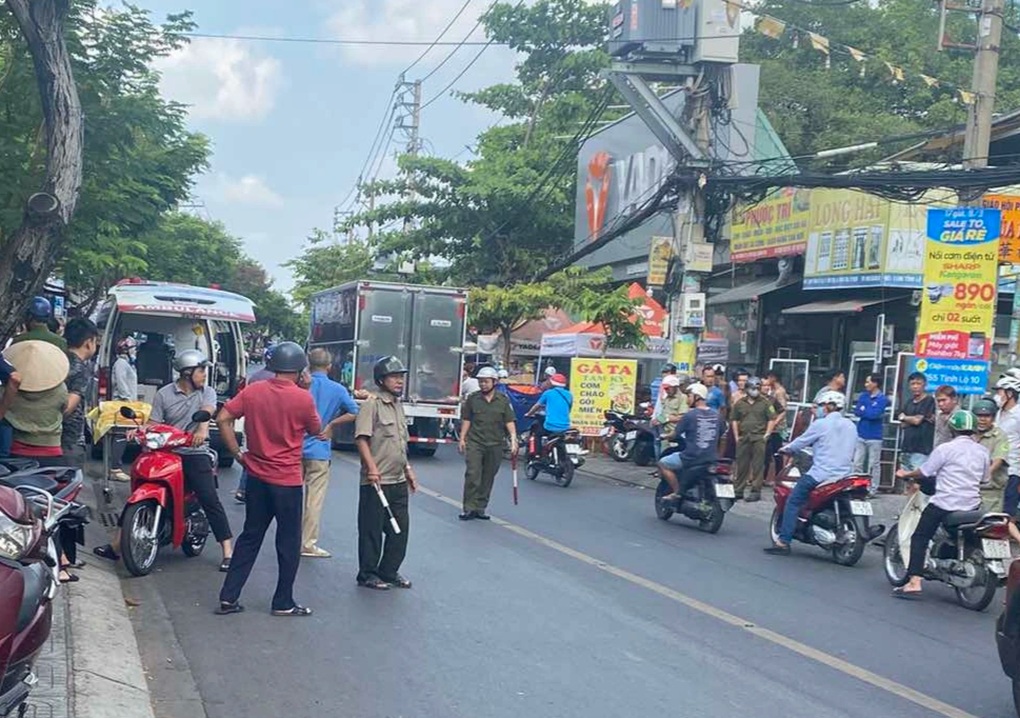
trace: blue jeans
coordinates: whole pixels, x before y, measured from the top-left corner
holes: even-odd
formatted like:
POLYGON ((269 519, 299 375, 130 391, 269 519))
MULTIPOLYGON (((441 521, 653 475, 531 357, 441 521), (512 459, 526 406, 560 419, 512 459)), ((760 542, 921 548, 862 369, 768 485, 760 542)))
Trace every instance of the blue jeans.
POLYGON ((1003 504, 1003 512, 1011 516, 1015 516, 1020 502, 1020 476, 1016 475, 1010 475, 1004 491, 1003 504))
POLYGON ((787 500, 783 515, 780 533, 780 541, 787 545, 791 545, 800 511, 807 501, 812 490, 820 484, 809 475, 804 475, 798 481, 787 500))
POLYGON ((237 491, 242 492, 246 492, 247 487, 248 475, 246 469, 242 469, 241 475, 238 484, 237 491))

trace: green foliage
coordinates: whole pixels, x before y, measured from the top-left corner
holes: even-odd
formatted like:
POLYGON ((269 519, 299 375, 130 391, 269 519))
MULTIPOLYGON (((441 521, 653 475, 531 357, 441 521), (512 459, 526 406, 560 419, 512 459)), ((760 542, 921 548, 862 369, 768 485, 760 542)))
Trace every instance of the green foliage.
POLYGON ((569 141, 599 102, 604 84, 597 73, 609 60, 601 49, 606 15, 605 7, 580 0, 541 0, 527 6, 509 2, 497 3, 483 18, 488 36, 524 54, 517 68, 517 81, 462 95, 463 99, 502 114, 509 122, 479 135, 477 157, 464 166, 442 158, 403 156, 399 161, 401 176, 396 180, 371 183, 361 191, 377 198, 376 209, 355 215, 339 229, 345 231, 368 226, 397 227, 376 235, 380 254, 393 252, 416 259, 440 258, 447 261, 441 273, 459 285, 509 287, 538 274, 571 248, 573 231, 576 149, 569 141), (535 191, 548 175, 544 188, 535 191))
MULTIPOLYGON (((954 87, 929 88, 916 74, 923 73, 968 90, 971 85, 973 54, 956 51, 935 52, 938 29, 937 4, 922 5, 912 0, 882 0, 850 4, 796 3, 785 0, 766 0, 757 8, 785 21, 860 50, 872 57, 863 66, 848 55, 833 49, 830 69, 825 69, 824 55, 812 49, 805 37, 795 49, 789 35, 777 41, 749 30, 741 39, 741 60, 762 65, 760 104, 793 156, 907 133, 944 128, 966 121, 966 106, 957 101, 954 87), (885 61, 906 71, 906 82, 893 83, 885 61)), ((1020 108, 1020 43, 1015 34, 1004 31, 996 107, 999 112, 1020 108)), ((947 35, 955 42, 974 42, 975 28, 973 16, 951 12, 947 35)), ((868 155, 855 154, 829 162, 830 167, 858 166, 908 146, 911 142, 881 148, 868 155)))
POLYGON ((367 278, 374 262, 374 256, 367 243, 355 241, 340 245, 327 233, 317 229, 300 256, 287 262, 285 266, 292 270, 295 280, 291 295, 298 304, 306 306, 311 295, 347 282, 367 278))
MULTIPOLYGON (((153 24, 146 11, 130 5, 99 11, 98 0, 72 0, 66 24, 74 74, 85 119, 84 176, 75 216, 67 231, 61 269, 70 290, 84 298, 86 305, 95 303, 114 280, 142 271, 144 250, 138 239, 157 224, 161 215, 187 197, 194 174, 205 166, 209 149, 205 137, 186 131, 186 108, 160 97, 157 74, 151 67, 152 60, 165 56, 184 42, 181 33, 193 29, 189 14, 172 15, 161 25, 153 24)), ((0 54, 3 58, 0 73, 0 175, 6 179, 0 186, 0 244, 20 224, 24 199, 40 185, 45 157, 38 92, 34 79, 32 61, 10 14, 0 11, 0 54)))
POLYGON ((645 342, 641 318, 635 313, 642 300, 629 298, 627 287, 623 286, 612 290, 607 287, 595 288, 585 287, 569 303, 569 308, 586 321, 601 325, 605 329, 606 339, 606 348, 626 349, 643 347, 645 342))

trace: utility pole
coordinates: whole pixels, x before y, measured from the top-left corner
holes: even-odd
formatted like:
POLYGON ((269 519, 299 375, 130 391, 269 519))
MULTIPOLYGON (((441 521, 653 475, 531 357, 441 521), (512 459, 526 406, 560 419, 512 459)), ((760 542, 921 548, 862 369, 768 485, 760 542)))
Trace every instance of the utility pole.
POLYGON ((986 167, 988 163, 992 120, 995 101, 1003 20, 1004 0, 984 0, 978 19, 977 43, 972 88, 975 98, 969 109, 963 151, 963 166, 969 169, 986 167))

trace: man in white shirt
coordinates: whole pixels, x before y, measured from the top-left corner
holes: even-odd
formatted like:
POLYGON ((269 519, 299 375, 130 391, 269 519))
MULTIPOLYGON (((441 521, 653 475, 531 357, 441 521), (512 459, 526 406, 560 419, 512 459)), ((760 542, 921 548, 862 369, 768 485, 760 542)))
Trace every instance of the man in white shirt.
POLYGON ((1008 474, 1008 479, 1003 498, 1003 512, 1015 517, 1020 500, 1020 409, 1017 405, 1020 394, 1020 380, 1010 372, 1001 377, 995 386, 994 400, 999 409, 995 424, 1005 434, 1009 444, 1009 449, 1006 462, 1008 474))
POLYGON ((480 386, 478 380, 474 377, 475 367, 474 363, 469 362, 464 364, 464 372, 461 384, 461 397, 462 401, 467 399, 473 393, 480 391, 480 386))
POLYGON ((905 479, 935 478, 935 492, 920 518, 911 539, 907 584, 894 590, 894 596, 905 598, 917 598, 921 592, 921 584, 928 546, 938 528, 950 513, 976 510, 981 506, 980 486, 990 471, 990 456, 988 450, 972 438, 977 426, 977 419, 970 411, 958 410, 951 414, 948 425, 954 439, 935 448, 920 468, 909 471, 900 468, 896 478, 905 479))

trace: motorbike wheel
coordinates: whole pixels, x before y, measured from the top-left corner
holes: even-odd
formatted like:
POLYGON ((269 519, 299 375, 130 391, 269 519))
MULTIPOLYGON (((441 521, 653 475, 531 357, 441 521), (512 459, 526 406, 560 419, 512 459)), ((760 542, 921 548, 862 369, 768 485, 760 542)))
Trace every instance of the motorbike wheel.
POLYGON ((533 481, 536 480, 541 470, 540 464, 539 464, 537 459, 533 461, 528 463, 525 473, 526 478, 533 481))
POLYGON ((185 555, 189 557, 197 557, 202 553, 207 542, 209 533, 208 522, 203 511, 199 510, 196 518, 200 528, 196 531, 190 520, 182 545, 182 549, 185 555))
POLYGON ((770 537, 773 544, 777 543, 780 539, 780 532, 782 520, 782 513, 777 506, 774 509, 769 523, 770 537))
POLYGON ((713 508, 711 516, 707 519, 703 519, 699 521, 699 529, 710 534, 716 534, 721 529, 724 520, 725 514, 718 500, 713 503, 713 508))
POLYGON ((866 545, 865 537, 859 534, 853 518, 844 519, 840 532, 846 536, 852 535, 853 539, 845 543, 834 546, 832 550, 833 560, 839 565, 849 567, 857 564, 863 555, 866 545))
POLYGON ((674 510, 671 508, 662 504, 661 498, 669 493, 670 489, 668 483, 661 477, 655 493, 655 509, 657 517, 661 520, 667 521, 674 515, 674 510))
POLYGON ((159 547, 158 526, 155 525, 157 504, 154 500, 129 505, 123 515, 120 553, 123 558, 125 566, 132 575, 140 577, 149 574, 154 566, 159 547))
POLYGON ((886 536, 883 552, 884 562, 884 568, 887 579, 893 587, 900 587, 906 584, 908 580, 906 563, 900 549, 898 529, 898 522, 893 523, 886 536))
POLYGON ((558 471, 554 475, 555 482, 560 486, 564 488, 568 487, 571 483, 574 477, 574 473, 575 469, 572 461, 565 451, 561 451, 563 457, 560 462, 558 471))
POLYGON ((654 447, 651 442, 639 442, 635 444, 633 451, 633 460, 635 464, 642 467, 650 465, 654 461, 655 455, 654 447))
POLYGON ((979 612, 984 611, 990 604, 994 598, 998 585, 998 580, 995 574, 985 567, 983 553, 978 549, 972 549, 967 556, 967 560, 976 564, 980 578, 983 574, 983 582, 966 589, 954 588, 959 604, 965 608, 979 612))
POLYGON ((626 439, 621 434, 615 434, 609 442, 609 453, 613 460, 620 462, 626 462, 630 460, 633 452, 628 448, 626 439))

